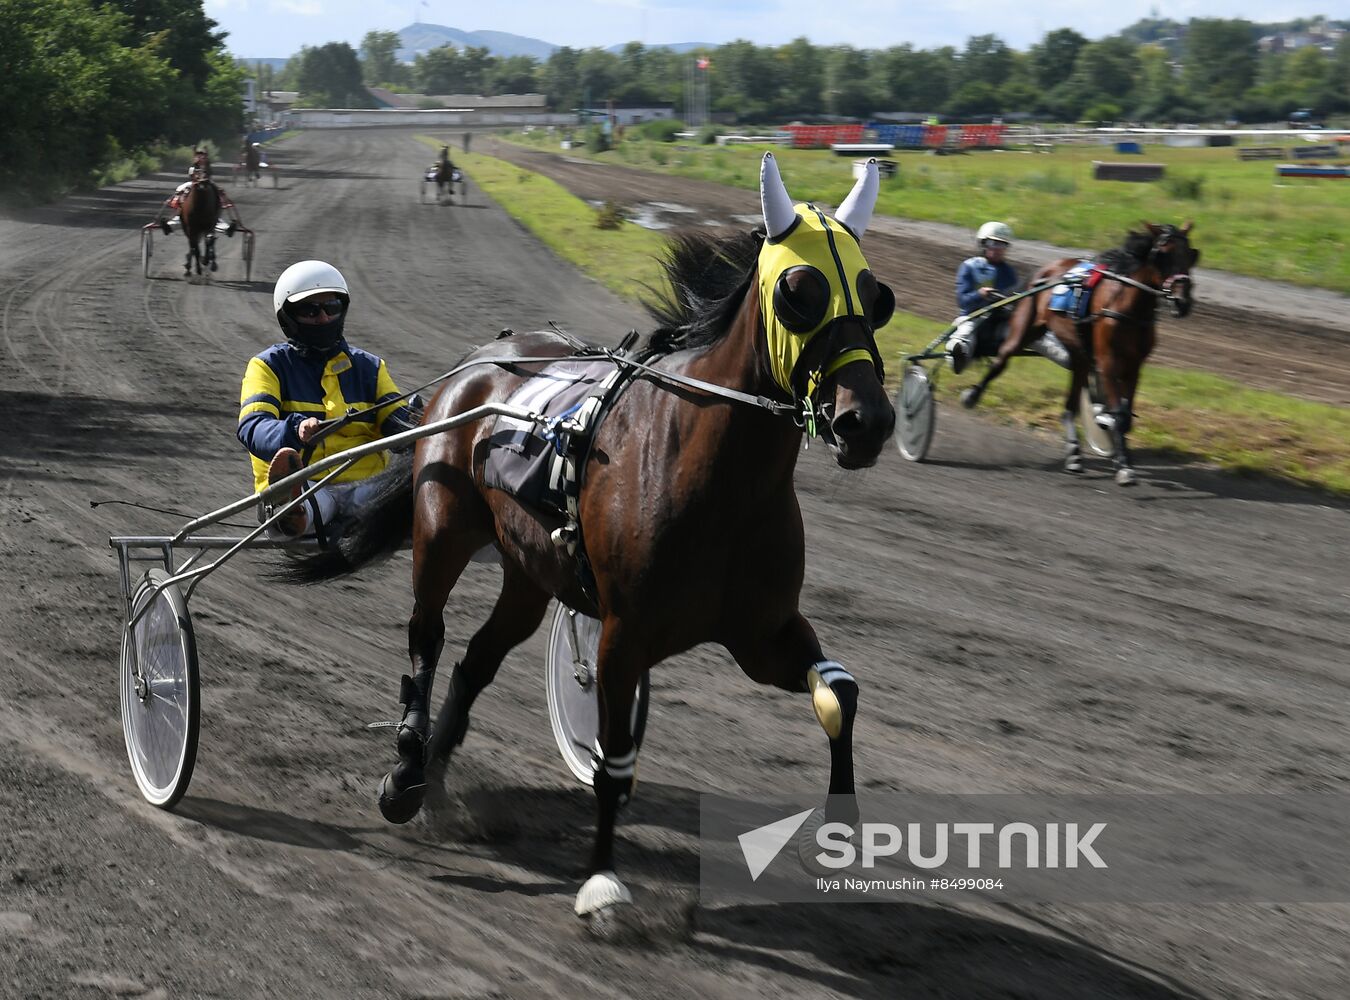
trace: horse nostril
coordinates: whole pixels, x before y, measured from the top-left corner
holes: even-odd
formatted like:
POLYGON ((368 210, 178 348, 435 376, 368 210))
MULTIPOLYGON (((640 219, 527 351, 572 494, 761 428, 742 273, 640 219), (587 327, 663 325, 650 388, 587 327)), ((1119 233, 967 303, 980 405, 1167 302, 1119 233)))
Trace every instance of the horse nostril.
POLYGON ((866 429, 866 422, 860 410, 856 409, 847 409, 838 414, 831 423, 831 429, 837 438, 845 439, 857 436, 866 429))

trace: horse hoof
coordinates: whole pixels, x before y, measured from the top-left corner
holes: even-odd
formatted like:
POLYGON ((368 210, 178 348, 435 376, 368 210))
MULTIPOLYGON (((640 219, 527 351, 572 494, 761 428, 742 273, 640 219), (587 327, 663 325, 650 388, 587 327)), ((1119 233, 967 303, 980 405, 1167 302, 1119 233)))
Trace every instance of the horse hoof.
POLYGON ((960 399, 962 406, 967 409, 973 409, 977 404, 979 400, 979 392, 975 387, 971 387, 962 392, 960 399))
POLYGON ((1081 473, 1085 469, 1081 458, 1075 456, 1066 459, 1064 468, 1066 472, 1073 473, 1081 473))
POLYGON ((379 799, 379 808, 382 815, 388 822, 396 824, 405 824, 415 817, 423 806, 428 786, 424 783, 412 785, 402 790, 393 789, 392 774, 386 774, 381 781, 379 799))
POLYGON ((632 903, 631 893, 611 870, 593 874, 580 889, 577 896, 574 909, 578 916, 586 917, 618 905, 628 905, 632 903))
POLYGON ((1135 472, 1132 468, 1124 467, 1117 470, 1115 476, 1115 480, 1118 485, 1125 486, 1135 485, 1137 481, 1137 476, 1135 472))

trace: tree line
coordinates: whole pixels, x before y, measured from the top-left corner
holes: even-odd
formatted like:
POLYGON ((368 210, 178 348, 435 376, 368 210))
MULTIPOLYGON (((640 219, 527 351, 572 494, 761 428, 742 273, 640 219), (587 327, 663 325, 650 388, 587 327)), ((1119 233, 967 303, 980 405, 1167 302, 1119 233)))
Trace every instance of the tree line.
POLYGON ((628 104, 669 103, 681 108, 691 59, 706 57, 711 109, 750 123, 825 116, 866 118, 880 112, 904 111, 960 117, 1027 114, 1044 120, 1123 119, 1147 121, 1278 120, 1297 107, 1314 107, 1326 113, 1350 111, 1350 32, 1342 36, 1330 53, 1312 44, 1289 51, 1261 51, 1257 40, 1277 28, 1240 19, 1196 18, 1183 23, 1162 19, 1142 20, 1119 34, 1093 41, 1071 28, 1051 30, 1025 52, 1014 50, 993 33, 970 37, 963 48, 920 49, 908 44, 879 49, 815 45, 803 37, 781 46, 760 46, 744 40, 682 54, 633 42, 620 50, 559 48, 544 62, 528 56, 495 57, 485 48, 440 48, 418 55, 410 65, 395 58, 401 44, 395 32, 368 32, 359 51, 342 42, 304 49, 278 73, 257 67, 266 89, 299 90, 303 106, 371 106, 364 85, 429 95, 544 93, 555 110, 598 105, 609 99, 628 104))
POLYGON ((246 76, 224 49, 224 35, 203 11, 201 0, 25 0, 21 3, 0 2, 0 191, 39 195, 94 181, 112 164, 155 148, 189 144, 201 139, 234 140, 242 126, 241 87, 246 76))

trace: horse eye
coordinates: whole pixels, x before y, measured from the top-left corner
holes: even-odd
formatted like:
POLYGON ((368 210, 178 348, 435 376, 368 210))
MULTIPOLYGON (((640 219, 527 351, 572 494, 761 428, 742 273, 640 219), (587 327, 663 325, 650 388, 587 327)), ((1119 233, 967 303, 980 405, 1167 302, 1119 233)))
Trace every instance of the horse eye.
POLYGON ((807 265, 799 265, 785 270, 775 284, 774 295, 775 312, 781 324, 793 333, 808 333, 821 324, 829 305, 830 291, 828 281, 818 269, 807 265))

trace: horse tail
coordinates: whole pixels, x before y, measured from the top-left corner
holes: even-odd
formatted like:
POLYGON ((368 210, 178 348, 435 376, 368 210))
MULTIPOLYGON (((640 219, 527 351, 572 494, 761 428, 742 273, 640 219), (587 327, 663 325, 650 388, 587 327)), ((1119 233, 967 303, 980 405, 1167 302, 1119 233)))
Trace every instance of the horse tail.
POLYGON ((271 572, 274 578, 287 583, 314 584, 351 573, 388 557, 401 548, 411 536, 414 509, 412 468, 413 450, 395 453, 387 468, 370 480, 371 493, 359 508, 343 518, 336 537, 330 537, 326 546, 317 553, 288 561, 271 572))

